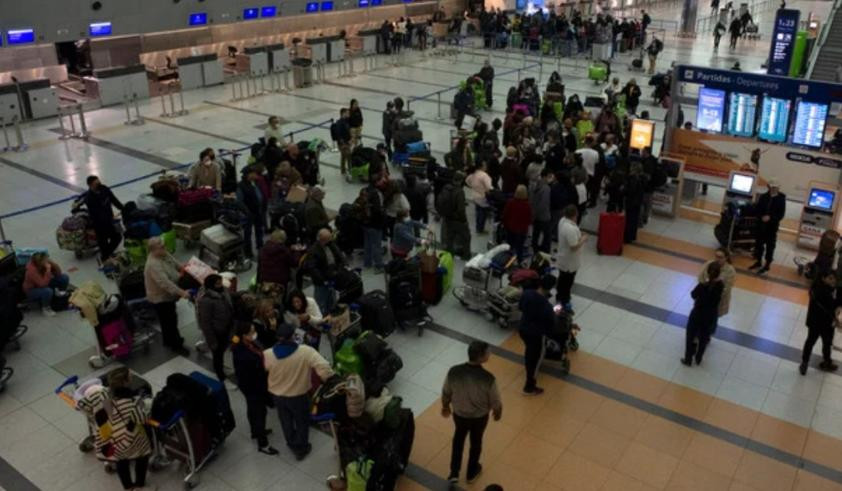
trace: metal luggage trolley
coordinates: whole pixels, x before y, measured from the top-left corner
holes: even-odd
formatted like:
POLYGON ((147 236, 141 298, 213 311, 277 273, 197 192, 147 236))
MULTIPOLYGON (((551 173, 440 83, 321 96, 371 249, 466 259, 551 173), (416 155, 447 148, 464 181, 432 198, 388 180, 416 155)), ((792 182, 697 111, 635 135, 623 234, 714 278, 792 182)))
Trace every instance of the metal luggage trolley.
POLYGON ((740 207, 736 207, 729 228, 728 237, 726 246, 729 251, 733 252, 738 249, 745 251, 749 251, 754 247, 756 240, 757 216, 744 216, 740 207))
MULTIPOLYGON (((152 344, 155 340, 157 333, 155 326, 157 318, 148 301, 144 298, 125 301, 120 296, 116 294, 119 302, 120 316, 126 324, 126 326, 132 334, 130 354, 139 352, 148 353, 152 344)), ((94 327, 97 341, 97 354, 90 356, 88 362, 92 368, 99 369, 119 359, 114 353, 120 346, 119 342, 106 343, 101 331, 105 325, 102 321, 94 327)))
POLYGON ((342 346, 345 340, 350 339, 356 339, 362 333, 361 316, 358 312, 349 307, 349 322, 343 326, 332 326, 326 329, 326 334, 331 350, 333 356, 342 346))

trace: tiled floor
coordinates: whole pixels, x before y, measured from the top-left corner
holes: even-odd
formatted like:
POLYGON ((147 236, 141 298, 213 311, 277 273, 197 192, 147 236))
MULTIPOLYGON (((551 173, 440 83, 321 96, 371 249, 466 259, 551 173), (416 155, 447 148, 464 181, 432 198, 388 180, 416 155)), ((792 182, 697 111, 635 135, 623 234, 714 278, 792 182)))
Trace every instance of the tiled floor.
MULTIPOLYGON (((842 376, 813 370, 801 378, 796 364, 804 337, 807 293, 792 266, 792 258, 804 253, 785 240, 779 243, 777 263, 766 280, 745 273, 749 258, 735 258, 739 273, 730 313, 722 319, 703 366, 690 369, 679 363, 694 277, 717 243, 704 216, 687 214, 675 220, 653 217, 637 245, 626 247, 622 257, 603 257, 587 246, 573 301, 582 328, 570 378, 547 372, 540 377, 547 393, 538 399, 521 396, 520 338, 462 307, 450 295, 430 312, 438 324, 418 338, 414 333, 396 332, 389 340, 405 364, 391 387, 416 414, 418 428, 409 471, 400 489, 442 489, 449 464, 451 423, 439 417, 438 395, 447 368, 464 360, 466 343, 475 337, 496 346, 489 368, 497 376, 504 397, 504 420, 489 425, 484 447, 485 474, 470 490, 497 481, 508 491, 531 489, 701 489, 842 489, 842 376)), ((1 154, 0 208, 5 235, 21 247, 46 245, 78 284, 92 278, 113 289, 90 259, 80 261, 54 247, 54 231, 88 174, 96 173, 126 201, 146 191, 154 173, 191 162, 204 147, 238 148, 255 140, 269 115, 278 113, 288 121, 285 130, 303 130, 300 138, 327 137, 325 122, 353 97, 360 101, 366 120, 367 145, 379 137, 380 112, 389 96, 420 97, 451 86, 480 68, 484 53, 467 51, 456 59, 410 57, 402 67, 383 66, 369 74, 337 80, 334 67, 328 67, 329 84, 232 103, 228 86, 187 92, 184 100, 191 114, 173 119, 158 118, 157 100, 140 106, 148 122, 140 127, 122 125, 122 108, 107 108, 87 114, 93 139, 58 141, 53 120, 33 123, 24 128, 30 151, 1 154)), ((16 372, 0 402, 0 485, 7 489, 116 489, 117 482, 91 457, 75 448, 87 431, 83 420, 52 394, 66 376, 91 372, 86 359, 95 352, 91 328, 69 312, 50 320, 31 312, 22 351, 5 354, 16 372)), ((336 471, 337 458, 329 437, 313 431, 314 453, 301 463, 284 451, 278 459, 258 454, 248 437, 243 398, 234 392, 231 398, 238 425, 219 457, 202 474, 202 489, 324 489, 324 477, 336 471)), ((726 67, 738 58, 746 70, 757 70, 767 51, 764 43, 749 44, 734 52, 711 53, 703 36, 695 41, 668 38, 661 67, 674 60, 726 67)), ((207 359, 174 357, 158 348, 129 361, 157 389, 169 373, 208 369, 207 359)), ((437 119, 436 97, 412 101, 426 138, 439 157, 447 148, 451 123, 437 119)), ((322 172, 327 181, 327 203, 332 209, 355 198, 360 185, 343 183, 338 174, 338 154, 324 154, 322 172)), ((501 99, 523 65, 520 55, 491 55, 498 74, 494 96, 501 99)), ((599 90, 583 77, 585 62, 566 60, 560 69, 569 91, 585 94, 599 90)), ((179 305, 180 329, 191 342, 200 338, 190 306, 179 305)), ((152 478, 163 490, 181 487, 177 468, 153 474, 152 478)), ((547 76, 554 59, 528 69, 519 76, 547 76)), ((796 7, 819 14, 828 9, 823 2, 795 2, 796 7)), ((654 10, 656 18, 673 19, 679 8, 670 5, 654 10)), ((366 289, 382 288, 382 278, 365 272, 366 289)), ((664 111, 644 99, 644 107, 660 120, 664 111)), ((770 31, 771 10, 755 16, 770 31)), ((702 206, 710 208, 720 197, 714 188, 702 206)), ((596 229, 594 214, 585 217, 584 229, 596 229)), ((622 81, 632 76, 617 62, 616 72, 622 81)), ((475 250, 484 250, 484 237, 476 237, 475 250)), ((275 417, 269 418, 277 436, 280 431, 275 417)), ((461 263, 457 261, 455 279, 460 283, 461 263)), ((192 251, 180 250, 177 256, 186 259, 192 251)))

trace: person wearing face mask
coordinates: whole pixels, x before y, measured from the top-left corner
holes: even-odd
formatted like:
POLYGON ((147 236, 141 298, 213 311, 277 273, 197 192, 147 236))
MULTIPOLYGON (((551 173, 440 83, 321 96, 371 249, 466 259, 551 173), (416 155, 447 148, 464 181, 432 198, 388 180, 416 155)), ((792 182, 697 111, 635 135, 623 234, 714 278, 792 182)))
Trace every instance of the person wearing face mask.
POLYGON ((780 185, 776 178, 769 178, 768 183, 768 188, 767 192, 759 196, 756 205, 756 211, 760 219, 757 226, 754 254, 755 262, 749 269, 756 271, 759 276, 768 272, 773 261, 780 221, 784 218, 786 209, 786 195, 780 192, 780 185), (765 258, 765 264, 760 262, 765 258))
POLYGON ((210 187, 217 190, 221 190, 222 184, 222 176, 220 167, 216 161, 215 153, 212 149, 208 148, 201 152, 199 161, 191 167, 188 173, 189 183, 189 187, 193 188, 210 187))
MULTIPOLYGON (((199 328, 202 332, 208 347, 211 351, 214 371, 220 382, 226 382, 224 367, 224 357, 233 330, 234 314, 231 300, 223 285, 222 277, 217 274, 211 274, 206 277, 201 291, 196 301, 196 315, 199 328)), ((226 387, 230 389, 235 388, 226 383, 226 387)))
POLYGON ((269 444, 268 437, 271 431, 266 429, 267 408, 272 401, 268 390, 267 372, 264 367, 263 349, 257 340, 257 333, 253 325, 248 323, 240 323, 237 328, 236 336, 231 340, 231 350, 235 374, 238 382, 238 386, 246 401, 247 415, 251 433, 251 438, 257 440, 259 452, 269 455, 277 455, 279 452, 269 444))

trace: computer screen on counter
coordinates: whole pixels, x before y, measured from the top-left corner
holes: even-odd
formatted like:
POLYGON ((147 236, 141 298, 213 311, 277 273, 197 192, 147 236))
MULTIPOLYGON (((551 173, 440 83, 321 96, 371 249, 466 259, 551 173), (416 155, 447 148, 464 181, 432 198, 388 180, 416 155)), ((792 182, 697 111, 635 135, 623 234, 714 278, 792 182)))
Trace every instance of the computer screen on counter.
POLYGON ((835 198, 835 192, 828 190, 813 188, 810 191, 807 207, 825 211, 832 211, 835 198))
POLYGON ((756 176, 743 174, 732 174, 729 186, 729 191, 745 194, 752 194, 753 189, 756 176))

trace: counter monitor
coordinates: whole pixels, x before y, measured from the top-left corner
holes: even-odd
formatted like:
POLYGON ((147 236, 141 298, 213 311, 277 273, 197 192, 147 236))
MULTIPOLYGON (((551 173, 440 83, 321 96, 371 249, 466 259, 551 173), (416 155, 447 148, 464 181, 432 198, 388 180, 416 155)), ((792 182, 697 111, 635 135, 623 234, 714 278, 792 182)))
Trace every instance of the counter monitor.
POLYGON ((269 18, 274 17, 277 15, 277 7, 275 6, 264 6, 261 10, 261 17, 265 18, 269 18))
POLYGON ((318 12, 319 8, 319 3, 317 2, 308 2, 306 5, 306 11, 307 13, 311 13, 318 12))
POLYGON ((194 26, 207 25, 207 13, 201 12, 203 13, 194 13, 190 14, 189 19, 189 25, 194 26))
POLYGON ((334 6, 333 1, 325 1, 321 2, 321 11, 332 11, 334 6))
POLYGON ((811 208, 823 211, 832 211, 835 199, 835 192, 828 190, 815 188, 811 188, 807 205, 807 206, 811 208))
POLYGON ((731 179, 729 185, 728 190, 734 192, 747 195, 752 195, 754 184, 756 176, 743 174, 738 174, 736 173, 731 175, 731 179))
POLYGON ((89 24, 89 35, 92 37, 107 36, 112 34, 112 22, 98 22, 89 24))
POLYGON ((35 41, 35 35, 33 29, 16 29, 7 31, 7 41, 9 45, 24 44, 31 43, 35 41))
POLYGON ((243 20, 250 20, 257 19, 259 15, 259 10, 256 6, 251 8, 247 8, 243 10, 243 14, 242 15, 243 20))

